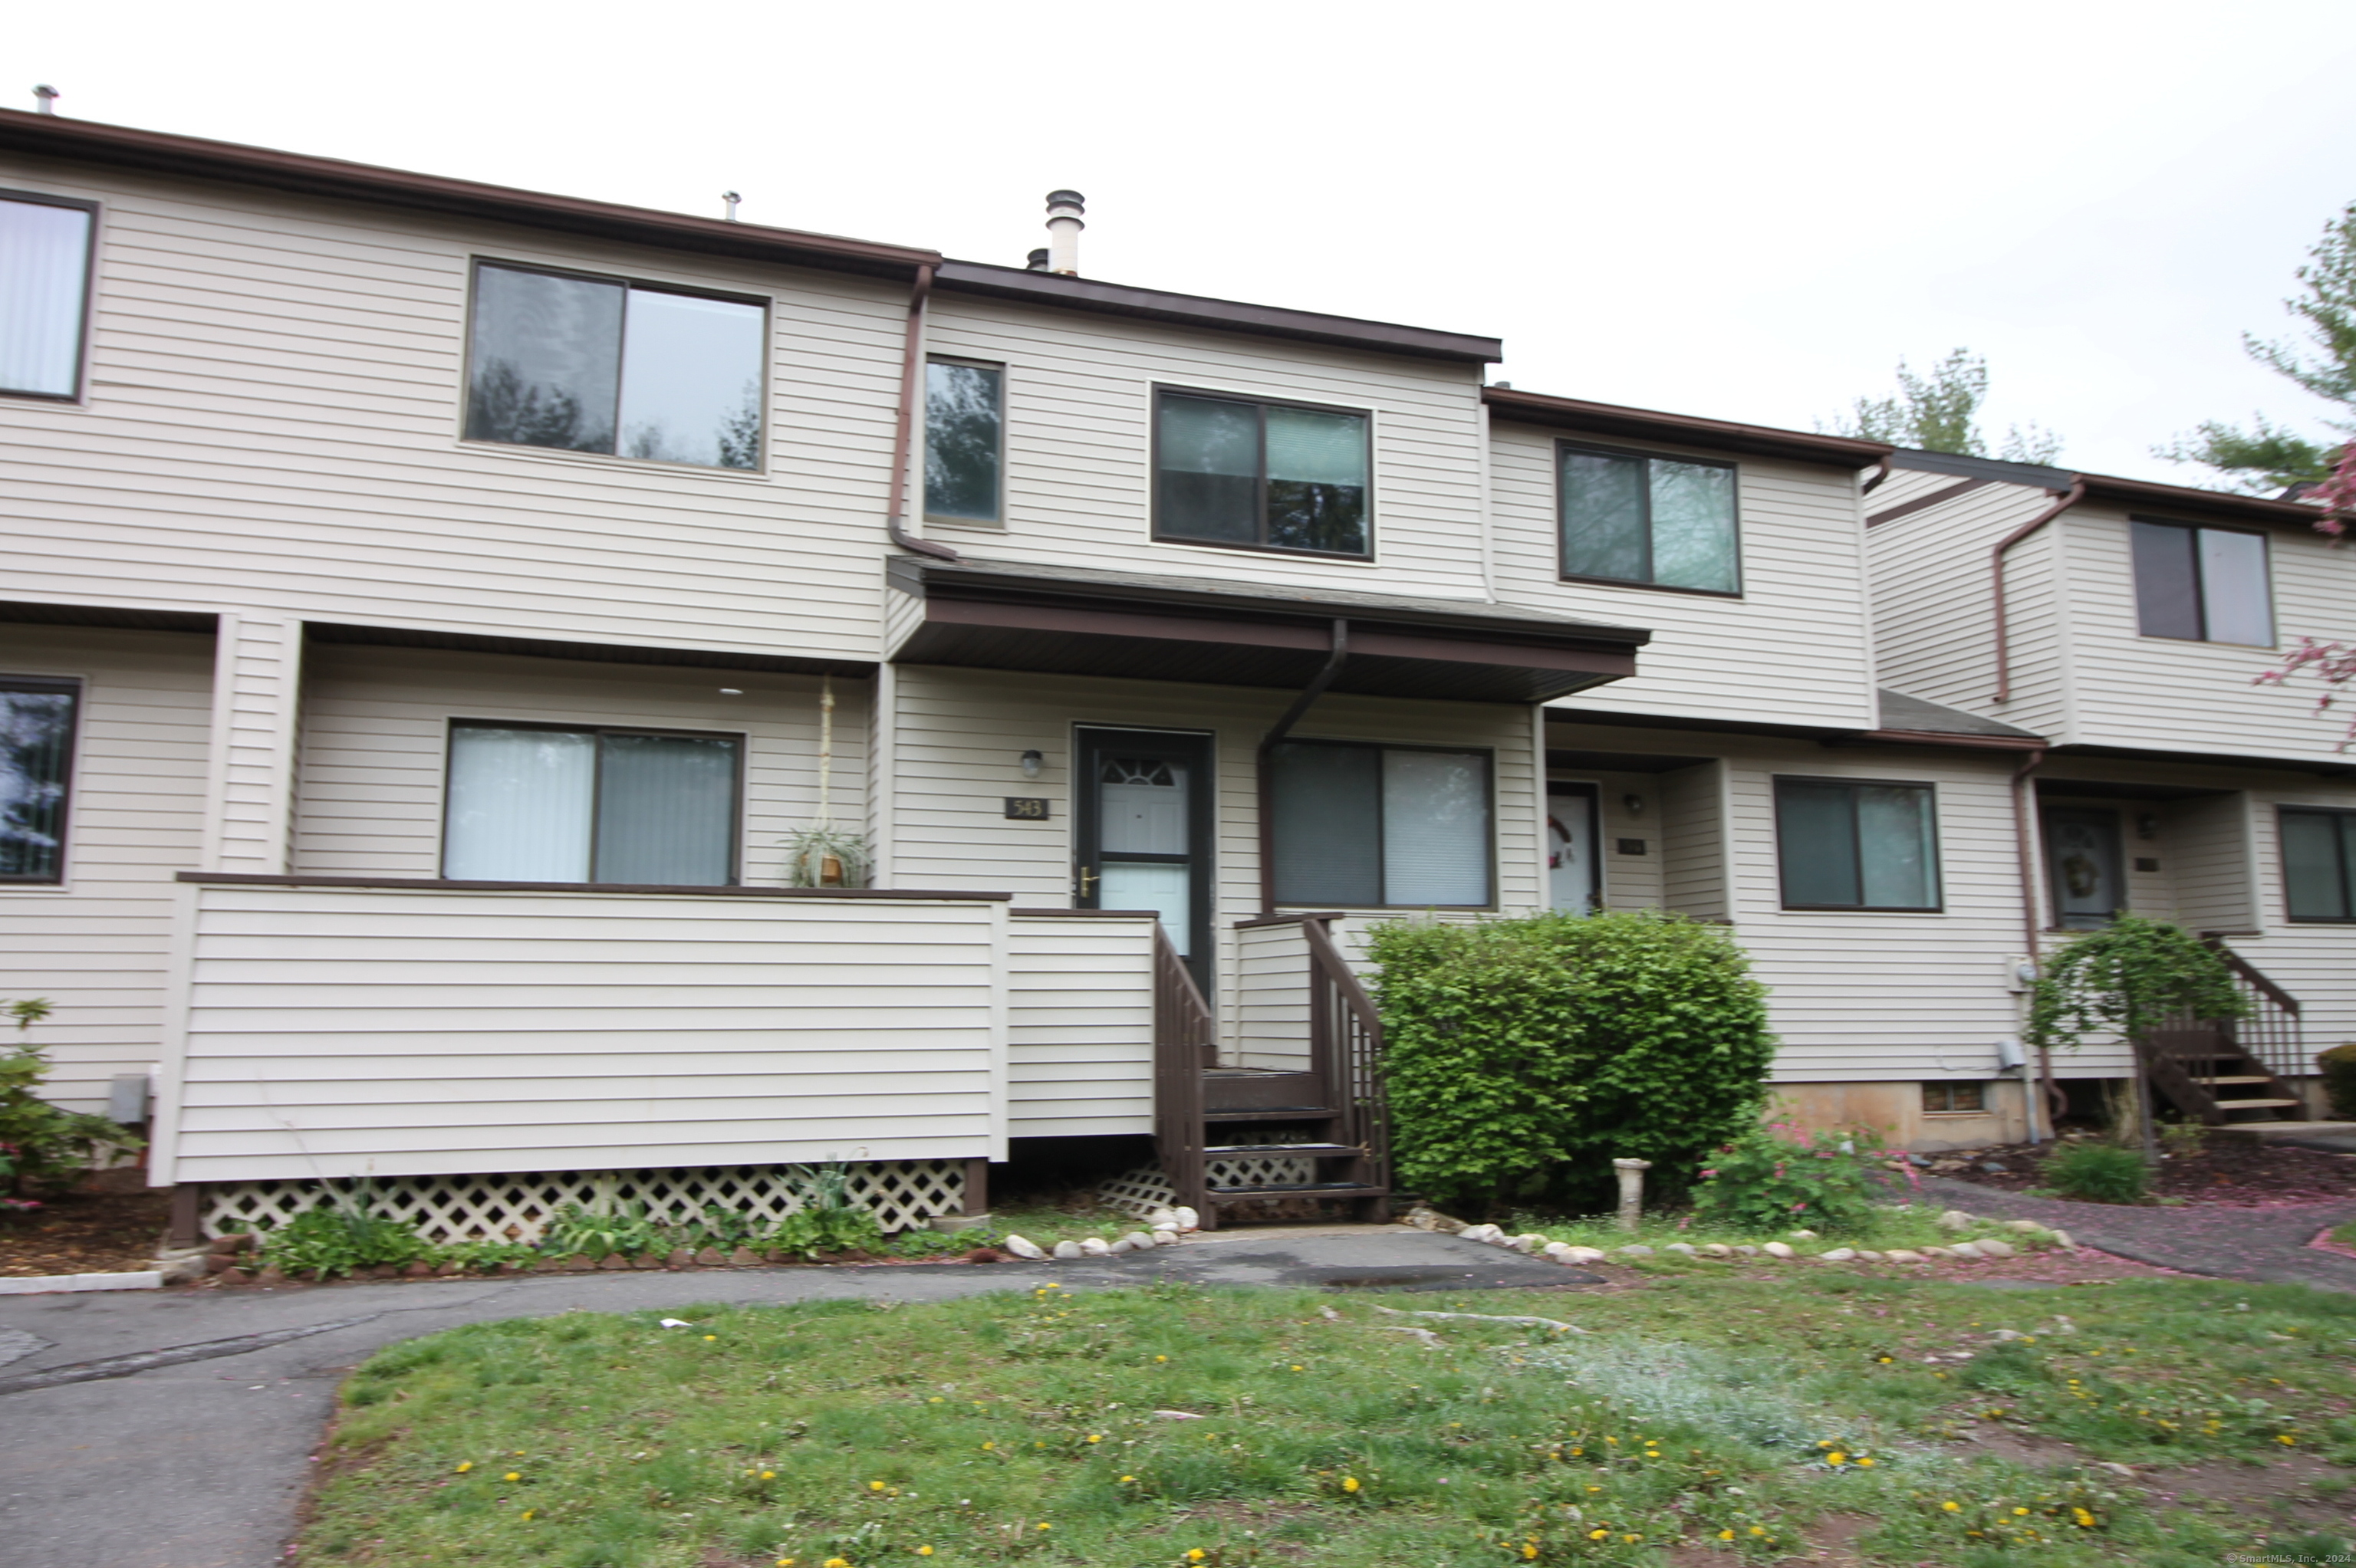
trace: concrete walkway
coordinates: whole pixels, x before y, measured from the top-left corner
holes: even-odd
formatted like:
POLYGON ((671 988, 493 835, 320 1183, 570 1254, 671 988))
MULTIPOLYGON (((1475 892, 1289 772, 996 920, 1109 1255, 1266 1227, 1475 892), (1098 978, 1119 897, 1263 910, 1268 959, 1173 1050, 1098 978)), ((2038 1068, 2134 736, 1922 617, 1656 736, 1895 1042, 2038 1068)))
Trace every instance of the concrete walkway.
POLYGON ((308 1467, 343 1375, 380 1346, 469 1322, 581 1310, 619 1311, 860 1297, 923 1302, 1032 1286, 1048 1278, 1078 1289, 1173 1279, 1209 1285, 1323 1285, 1443 1291, 1596 1284, 1597 1277, 1451 1237, 1402 1229, 1253 1228, 1122 1258, 1068 1263, 624 1273, 226 1291, 66 1294, 0 1297, 0 1562, 12 1568, 259 1568, 281 1562, 308 1467))
POLYGON ((1925 1177, 1922 1182, 1925 1200, 1987 1217, 2029 1220, 2067 1231, 2075 1242, 2134 1261, 2204 1275, 2266 1283, 2291 1283, 2356 1293, 2356 1260, 2307 1245, 2319 1231, 2356 1220, 2356 1201, 2251 1209, 2216 1206, 2144 1207, 2095 1204, 2029 1197, 1947 1178, 1925 1177))

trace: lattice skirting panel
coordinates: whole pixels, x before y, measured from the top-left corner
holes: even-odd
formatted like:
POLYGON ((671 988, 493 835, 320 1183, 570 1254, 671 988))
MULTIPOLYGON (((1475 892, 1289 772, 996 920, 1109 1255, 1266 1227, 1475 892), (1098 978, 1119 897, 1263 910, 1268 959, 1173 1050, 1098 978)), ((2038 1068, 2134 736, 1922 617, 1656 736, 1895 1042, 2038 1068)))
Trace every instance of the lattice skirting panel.
MULTIPOLYGON (((775 1223, 801 1206, 786 1165, 589 1172, 424 1176, 331 1180, 264 1180, 206 1184, 200 1211, 202 1233, 209 1238, 278 1224, 326 1200, 365 1200, 379 1213, 404 1220, 433 1242, 536 1242, 568 1202, 594 1211, 619 1212, 641 1203, 648 1220, 674 1224, 701 1218, 708 1206, 717 1206, 764 1224, 775 1223)), ((961 1211, 965 1182, 964 1160, 859 1162, 849 1166, 848 1196, 869 1206, 886 1232, 915 1228, 935 1216, 961 1211)))
MULTIPOLYGON (((1208 1184, 1216 1188, 1255 1188, 1306 1185, 1316 1180, 1314 1160, 1278 1156, 1212 1160, 1206 1163, 1208 1184)), ((1098 1184, 1094 1193, 1098 1202, 1142 1219, 1157 1210, 1172 1207, 1177 1200, 1167 1179, 1159 1167, 1142 1167, 1098 1184)))

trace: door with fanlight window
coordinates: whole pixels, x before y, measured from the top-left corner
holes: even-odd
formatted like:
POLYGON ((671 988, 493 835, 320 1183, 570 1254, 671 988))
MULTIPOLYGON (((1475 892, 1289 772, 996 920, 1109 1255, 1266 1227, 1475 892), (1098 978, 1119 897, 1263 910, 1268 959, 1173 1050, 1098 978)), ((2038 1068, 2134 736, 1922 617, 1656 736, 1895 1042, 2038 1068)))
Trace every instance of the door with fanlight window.
POLYGON ((1076 907, 1156 911, 1172 942, 1207 996, 1211 990, 1211 845, 1215 788, 1211 776, 1211 737, 1200 733, 1083 728, 1076 734, 1075 787, 1075 898, 1076 907))

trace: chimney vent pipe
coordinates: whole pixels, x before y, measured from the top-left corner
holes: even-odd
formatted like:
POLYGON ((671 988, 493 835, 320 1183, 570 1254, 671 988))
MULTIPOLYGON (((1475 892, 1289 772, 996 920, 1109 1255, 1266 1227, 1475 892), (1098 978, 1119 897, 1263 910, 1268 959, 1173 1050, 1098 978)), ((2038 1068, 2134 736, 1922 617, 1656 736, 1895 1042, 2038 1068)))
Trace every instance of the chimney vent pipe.
POLYGON ((1047 223, 1051 238, 1048 271, 1060 275, 1078 275, 1077 249, 1079 232, 1083 228, 1084 198, 1080 193, 1067 189, 1059 189, 1049 193, 1046 198, 1048 219, 1047 223))
POLYGON ((37 101, 37 112, 48 115, 55 115, 54 101, 60 95, 53 86, 43 84, 35 86, 33 92, 37 101))
POLYGON ((1044 247, 1032 250, 1028 254, 1026 261, 1027 270, 1037 272, 1045 272, 1049 270, 1050 251, 1044 247))
POLYGON ((739 193, 732 190, 722 193, 722 199, 725 205, 725 219, 732 222, 738 221, 737 209, 742 198, 739 193))

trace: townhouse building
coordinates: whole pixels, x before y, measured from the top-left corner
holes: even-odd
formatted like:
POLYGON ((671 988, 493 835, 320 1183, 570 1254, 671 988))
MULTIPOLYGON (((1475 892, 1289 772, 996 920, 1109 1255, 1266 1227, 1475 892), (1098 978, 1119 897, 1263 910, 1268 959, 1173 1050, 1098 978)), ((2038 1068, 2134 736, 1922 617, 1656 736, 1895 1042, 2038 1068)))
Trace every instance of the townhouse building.
MULTIPOLYGON (((1917 497, 1911 456, 1869 443, 1597 405, 1484 384, 1495 339, 1120 286, 1077 272, 1078 198, 1055 193, 1054 252, 1033 267, 566 198, 51 117, 0 112, 0 483, 5 489, 0 994, 52 997, 59 1099, 149 1119, 149 1171, 193 1232, 289 1211, 327 1179, 359 1179, 444 1233, 526 1233, 562 1200, 787 1204, 780 1166, 840 1158, 894 1225, 983 1204, 989 1164, 1070 1139, 1134 1139, 1176 1191, 1215 1208, 1276 1191, 1386 1200, 1376 1021, 1355 969, 1365 925, 1387 918, 1657 906, 1729 923, 1774 991, 1779 1084, 1808 1119, 1877 1121, 1921 1146, 1983 1141, 2023 1127, 2017 968, 2033 949, 2015 823, 2023 760, 2111 777, 2047 709, 1991 709, 1901 626, 1918 614, 1867 515, 1917 497), (837 836, 793 873, 789 841, 819 827, 837 836)), ((2157 810, 2222 843, 2206 761, 2157 810)), ((2307 989, 2335 1025, 2345 986, 2320 926, 2307 989)), ((1949 532, 1927 505, 1887 539, 1949 532)))

